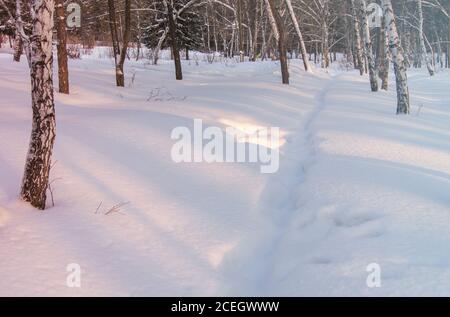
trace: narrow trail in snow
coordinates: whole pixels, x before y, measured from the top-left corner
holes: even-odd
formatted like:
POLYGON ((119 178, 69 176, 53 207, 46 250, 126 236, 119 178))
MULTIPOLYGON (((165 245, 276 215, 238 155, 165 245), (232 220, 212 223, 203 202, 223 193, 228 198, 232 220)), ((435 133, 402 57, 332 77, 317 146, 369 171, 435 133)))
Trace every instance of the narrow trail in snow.
MULTIPOLYGON (((290 145, 294 154, 300 155, 300 160, 295 163, 300 166, 300 173, 295 173, 296 176, 290 187, 288 187, 289 195, 288 199, 289 203, 289 207, 285 214, 285 218, 279 228, 278 236, 274 244, 274 248, 267 276, 263 277, 266 281, 263 290, 266 294, 271 290, 276 282, 274 274, 278 262, 280 258, 279 250, 289 235, 289 229, 296 212, 301 212, 301 208, 296 204, 300 198, 296 189, 306 182, 306 177, 311 166, 315 164, 318 146, 315 134, 314 127, 315 122, 326 107, 326 96, 335 84, 336 80, 341 76, 341 74, 331 77, 326 81, 324 85, 315 96, 315 107, 303 124, 303 128, 296 134, 295 141, 290 145)), ((277 177, 283 178, 284 174, 282 174, 277 177)))
POLYGON ((231 267, 236 266, 229 274, 232 278, 231 293, 241 292, 243 295, 250 294, 268 295, 275 281, 274 274, 278 260, 278 253, 286 238, 291 221, 299 209, 297 202, 299 198, 296 189, 304 183, 309 167, 314 164, 317 146, 313 127, 315 122, 326 107, 326 96, 335 84, 335 80, 341 75, 337 75, 329 78, 315 96, 315 107, 308 115, 297 132, 288 141, 280 165, 280 171, 270 176, 267 184, 262 193, 257 211, 264 219, 259 225, 264 226, 265 230, 257 230, 261 232, 244 243, 243 250, 237 253, 245 256, 243 258, 235 258, 229 262, 239 261, 239 265, 230 265, 231 267), (244 290, 242 281, 245 281, 246 286, 244 290))

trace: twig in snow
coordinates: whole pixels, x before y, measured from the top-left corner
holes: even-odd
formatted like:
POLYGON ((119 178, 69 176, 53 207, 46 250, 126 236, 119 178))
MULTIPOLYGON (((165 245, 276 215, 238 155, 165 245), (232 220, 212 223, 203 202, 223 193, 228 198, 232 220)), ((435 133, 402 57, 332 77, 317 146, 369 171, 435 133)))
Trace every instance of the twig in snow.
POLYGON ((120 213, 121 208, 129 204, 131 202, 124 202, 120 203, 114 206, 106 212, 105 213, 104 215, 108 215, 114 213, 120 213))
POLYGON ((101 207, 103 202, 101 201, 97 208, 95 212, 95 214, 98 214, 98 212, 100 208, 101 207))
MULTIPOLYGON (((61 178, 54 178, 56 179, 52 179, 48 184, 48 188, 47 188, 50 194, 51 199, 52 203, 52 207, 55 207, 54 194, 54 189, 52 188, 52 184, 57 181, 63 179, 61 178)), ((53 168, 57 163, 59 161, 55 161, 50 167, 50 172, 51 172, 53 168)))

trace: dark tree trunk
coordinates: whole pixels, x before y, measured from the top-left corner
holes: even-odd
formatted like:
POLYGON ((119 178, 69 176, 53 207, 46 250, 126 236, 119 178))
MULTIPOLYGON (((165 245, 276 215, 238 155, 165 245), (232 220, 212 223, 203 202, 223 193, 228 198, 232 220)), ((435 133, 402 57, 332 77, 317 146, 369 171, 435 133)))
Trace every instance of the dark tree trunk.
POLYGON ((183 78, 182 71, 180 54, 177 41, 177 37, 176 33, 177 29, 176 22, 176 18, 174 15, 174 10, 172 0, 164 0, 167 6, 168 17, 169 31, 170 36, 171 40, 171 45, 173 56, 175 67, 176 76, 176 80, 182 80, 183 78))
POLYGON ((116 60, 117 56, 121 53, 120 52, 117 27, 117 21, 115 7, 115 0, 108 0, 109 23, 110 27, 112 44, 113 46, 113 53, 116 60))
POLYGON ((243 44, 244 36, 242 18, 243 20, 242 0, 238 0, 237 7, 238 32, 239 54, 240 58, 240 62, 244 62, 244 49, 243 44))
POLYGON ((131 21, 131 0, 125 0, 124 7, 125 20, 125 24, 123 28, 122 41, 122 47, 120 47, 118 36, 117 25, 117 21, 115 7, 115 0, 108 0, 108 4, 110 24, 111 36, 112 40, 115 63, 116 73, 116 85, 119 87, 125 87, 124 70, 124 64, 127 53, 130 35, 131 21))
POLYGON ((31 5, 32 16, 33 34, 31 38, 31 50, 32 54, 30 76, 31 74, 32 102, 33 117, 31 138, 25 166, 25 170, 22 184, 21 195, 22 199, 30 203, 35 207, 42 210, 46 207, 46 192, 48 188, 52 154, 55 137, 55 131, 56 127, 53 90, 53 60, 52 49, 54 0, 44 0, 42 1, 33 1, 31 5))
POLYGON ((57 48, 58 64, 59 86, 59 93, 69 94, 69 79, 68 64, 67 49, 66 47, 67 43, 66 20, 64 4, 64 0, 56 0, 57 32, 58 41, 57 48))
POLYGON ((275 0, 269 0, 270 9, 274 17, 279 36, 278 37, 278 46, 280 57, 281 70, 282 76, 282 80, 283 84, 289 84, 289 75, 287 55, 286 40, 286 34, 284 24, 276 5, 275 0))
POLYGON ((131 0, 125 0, 125 6, 124 10, 125 16, 125 24, 123 28, 123 33, 122 40, 123 38, 122 48, 121 48, 119 61, 116 69, 116 79, 118 87, 124 87, 125 83, 124 74, 124 65, 127 54, 127 51, 130 37, 131 21, 131 0))

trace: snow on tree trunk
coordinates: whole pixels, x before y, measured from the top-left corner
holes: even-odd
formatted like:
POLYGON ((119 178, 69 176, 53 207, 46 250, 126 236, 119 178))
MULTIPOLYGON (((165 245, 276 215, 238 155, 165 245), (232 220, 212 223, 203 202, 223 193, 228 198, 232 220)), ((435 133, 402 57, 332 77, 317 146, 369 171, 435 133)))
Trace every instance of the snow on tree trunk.
POLYGON ((269 4, 268 10, 272 15, 275 21, 276 26, 276 30, 278 34, 278 47, 280 56, 280 60, 282 77, 282 84, 289 84, 289 74, 287 57, 286 38, 286 34, 284 24, 274 0, 268 0, 269 4))
POLYGON ((156 65, 157 65, 159 57, 159 53, 164 42, 167 36, 167 34, 169 31, 168 27, 167 26, 163 33, 159 39, 158 43, 153 52, 153 64, 156 65))
POLYGON ((130 36, 131 20, 131 0, 125 0, 124 4, 124 8, 125 22, 123 28, 122 41, 122 48, 120 45, 118 36, 117 23, 116 13, 115 6, 115 0, 108 0, 109 21, 112 41, 114 58, 115 63, 116 77, 116 85, 119 87, 124 87, 125 83, 124 72, 124 64, 126 57, 129 41, 130 36))
POLYGON ((308 61, 308 58, 306 49, 305 44, 303 38, 303 36, 298 23, 297 18, 293 9, 291 0, 285 0, 288 9, 290 14, 291 19, 293 23, 297 34, 299 38, 300 49, 305 69, 308 72, 312 72, 311 66, 310 65, 308 61))
POLYGON ((397 96, 397 114, 410 114, 410 109, 409 93, 406 67, 406 62, 404 56, 403 50, 400 44, 400 40, 393 10, 391 0, 382 0, 384 18, 386 19, 386 25, 389 38, 389 45, 396 78, 397 96))
POLYGON ((49 176, 51 165, 51 159, 55 137, 56 124, 55 117, 53 86, 53 63, 52 46, 53 28, 54 0, 35 0, 31 2, 32 24, 33 28, 30 42, 31 46, 31 68, 30 72, 31 78, 32 100, 32 106, 33 114, 31 138, 25 166, 25 170, 22 184, 21 195, 22 199, 30 203, 35 207, 42 210, 45 209, 46 201, 46 193, 49 182, 49 176))
POLYGON ((172 52, 175 66, 176 80, 183 80, 181 61, 180 54, 177 41, 177 27, 176 22, 177 18, 174 15, 174 10, 172 0, 164 0, 164 4, 166 8, 167 12, 168 21, 172 52))
POLYGON ((65 11, 64 4, 64 0, 56 0, 57 32, 58 43, 57 46, 58 66, 59 84, 59 92, 65 94, 69 94, 69 82, 68 63, 67 50, 66 46, 67 42, 66 21, 65 11))
POLYGON ((361 77, 364 73, 363 54, 361 42, 360 27, 360 25, 354 0, 351 0, 351 3, 353 12, 354 24, 355 42, 355 46, 357 63, 358 63, 357 67, 360 71, 361 77))
POLYGON ((367 11, 366 0, 360 0, 360 14, 362 22, 362 26, 364 42, 364 53, 368 62, 370 80, 371 90, 374 92, 378 91, 378 78, 375 65, 375 61, 370 33, 370 29, 367 15, 367 11))
POLYGON ((435 73, 434 69, 433 65, 432 65, 430 56, 428 55, 427 50, 425 44, 424 33, 423 29, 424 21, 423 13, 422 0, 417 0, 418 17, 419 21, 419 42, 421 51, 424 58, 426 62, 427 69, 431 77, 435 73))

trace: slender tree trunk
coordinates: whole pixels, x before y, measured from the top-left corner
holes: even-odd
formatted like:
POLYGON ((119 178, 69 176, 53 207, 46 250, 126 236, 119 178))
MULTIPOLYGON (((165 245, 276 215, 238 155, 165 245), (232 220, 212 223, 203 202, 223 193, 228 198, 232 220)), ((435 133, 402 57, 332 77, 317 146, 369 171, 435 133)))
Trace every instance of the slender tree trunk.
POLYGON ((369 73, 370 79, 370 83, 372 92, 378 92, 378 78, 375 65, 375 60, 373 52, 373 48, 371 39, 370 32, 369 24, 367 14, 366 0, 360 0, 360 14, 362 22, 363 35, 364 41, 364 53, 368 62, 369 73))
POLYGON ((115 0, 108 0, 109 21, 112 42, 113 48, 113 53, 116 60, 117 60, 117 57, 120 53, 118 34, 117 27, 117 22, 115 6, 115 0))
POLYGON ((301 53, 305 69, 308 72, 312 72, 312 69, 308 61, 308 58, 305 44, 304 42, 302 33, 300 29, 298 21, 293 8, 291 0, 285 0, 288 9, 290 14, 291 19, 294 25, 297 35, 299 38, 300 51, 301 53))
POLYGON ((131 27, 131 0, 125 0, 124 7, 125 20, 124 22, 122 40, 123 40, 122 45, 120 52, 120 56, 118 62, 116 66, 116 82, 118 87, 125 87, 124 68, 124 64, 127 54, 128 47, 130 39, 131 27))
POLYGON ((125 87, 124 70, 124 63, 127 55, 127 51, 129 42, 131 25, 131 0, 125 0, 124 7, 125 20, 125 24, 123 28, 122 41, 122 47, 120 47, 118 36, 117 25, 117 21, 115 7, 115 0, 108 0, 108 4, 111 34, 112 39, 116 74, 116 85, 119 87, 125 87))
POLYGON ((137 34, 136 38, 137 42, 137 51, 136 60, 137 62, 140 58, 142 41, 142 33, 141 20, 139 10, 136 11, 137 29, 137 34))
POLYGON ((153 53, 153 64, 156 66, 159 58, 159 53, 164 42, 167 36, 167 35, 169 31, 167 26, 166 28, 158 41, 158 43, 153 53))
POLYGON ((118 70, 118 60, 120 52, 119 41, 118 39, 117 22, 115 6, 115 0, 108 0, 109 22, 110 27, 113 50, 114 59, 116 72, 116 83, 118 87, 119 85, 118 70))
POLYGON ((52 46, 53 28, 54 0, 42 0, 31 2, 32 22, 33 28, 31 40, 31 68, 30 73, 31 77, 32 103, 33 117, 31 138, 26 163, 21 192, 21 198, 41 210, 45 209, 46 203, 46 192, 48 188, 52 154, 55 137, 56 124, 55 117, 53 86, 53 63, 52 46))
POLYGON ((357 12, 355 1, 356 0, 351 0, 352 9, 353 13, 354 23, 353 22, 355 37, 355 50, 357 63, 357 67, 360 71, 360 72, 361 77, 364 73, 363 54, 361 41, 360 28, 359 18, 357 12))
POLYGON ((277 32, 279 36, 278 39, 278 46, 280 57, 281 70, 282 76, 282 80, 283 84, 289 84, 289 77, 288 64, 287 55, 286 40, 286 36, 284 24, 276 5, 275 0, 269 0, 269 9, 272 13, 274 19, 277 32))
POLYGON ((381 89, 387 91, 388 89, 389 66, 389 46, 385 19, 382 19, 382 24, 380 30, 379 56, 379 75, 381 79, 382 84, 381 85, 381 89))
POLYGON ((243 44, 244 36, 242 18, 243 13, 242 6, 242 0, 237 0, 237 12, 238 32, 238 40, 239 50, 240 62, 244 62, 244 49, 243 44))
POLYGON ((423 56, 426 62, 428 72, 429 72, 430 76, 433 76, 435 72, 433 67, 425 45, 423 26, 424 22, 422 0, 416 0, 417 2, 418 15, 419 23, 419 39, 420 47, 422 52, 422 56, 423 56))
MULTIPOLYGON (((436 25, 435 24, 433 28, 434 30, 437 46, 437 52, 438 50, 437 57, 437 61, 442 69, 443 67, 443 61, 442 57, 443 53, 440 36, 439 35, 436 25)), ((436 70, 435 68, 434 70, 436 70)))
POLYGON ((399 34, 398 33, 393 10, 391 0, 382 0, 383 11, 386 21, 386 25, 389 37, 389 45, 395 72, 397 91, 397 114, 410 114, 410 109, 409 92, 406 68, 406 63, 403 50, 400 44, 399 34))
POLYGON ((329 44, 329 38, 328 40, 329 33, 328 26, 326 22, 326 21, 325 17, 322 22, 322 67, 327 69, 330 65, 329 44))
POLYGON ((16 62, 20 62, 21 56, 23 52, 24 48, 24 44, 23 39, 21 32, 23 32, 22 11, 22 1, 20 0, 16 0, 16 29, 15 33, 14 47, 13 60, 16 62))
MULTIPOLYGON (((272 33, 273 37, 276 39, 277 43, 279 38, 279 33, 277 28, 277 24, 273 13, 270 6, 270 0, 265 0, 270 24, 271 24, 272 33)), ((270 42, 269 40, 268 42, 270 42)))
POLYGON ((168 19, 169 30, 171 41, 172 52, 174 60, 176 77, 176 80, 183 80, 181 61, 176 31, 177 31, 176 18, 174 14, 174 10, 172 0, 164 0, 165 5, 167 9, 168 19))
POLYGON ((260 5, 258 0, 253 0, 249 5, 250 7, 254 6, 255 10, 254 12, 250 14, 251 26, 253 29, 251 52, 250 61, 255 62, 257 58, 258 39, 259 35, 260 23, 260 16, 259 11, 260 5))
POLYGON ((69 79, 68 64, 67 49, 66 47, 67 43, 66 20, 64 4, 64 0, 56 0, 57 32, 58 43, 57 46, 58 66, 59 86, 59 92, 65 94, 69 94, 69 79))
POLYGON ((328 0, 326 1, 322 1, 322 5, 321 24, 322 46, 321 44, 322 58, 322 67, 327 69, 330 65, 330 58, 329 35, 329 27, 328 23, 329 13, 329 2, 328 0))

